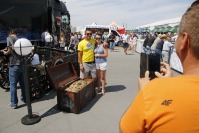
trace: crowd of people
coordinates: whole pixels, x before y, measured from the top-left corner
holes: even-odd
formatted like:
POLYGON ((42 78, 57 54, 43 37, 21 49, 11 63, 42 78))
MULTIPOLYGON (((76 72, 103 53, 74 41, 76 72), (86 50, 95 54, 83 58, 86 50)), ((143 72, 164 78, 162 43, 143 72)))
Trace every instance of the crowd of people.
POLYGON ((177 35, 173 34, 172 35, 168 33, 166 34, 144 34, 144 42, 143 44, 144 48, 150 49, 152 51, 150 52, 156 53, 161 55, 161 59, 165 62, 169 63, 169 54, 170 50, 174 47, 173 44, 175 41, 176 36, 177 35))
MULTIPOLYGON (((57 36, 53 31, 52 35, 51 33, 52 39, 50 43, 45 41, 45 37, 51 34, 47 31, 49 30, 45 28, 42 34, 41 33, 42 46, 44 46, 54 48, 58 48, 66 50, 70 50, 77 51, 78 45, 79 44, 81 40, 85 39, 86 35, 82 34, 79 32, 75 32, 67 33, 63 31, 61 32, 59 36, 57 36)), ((108 43, 108 47, 110 50, 110 52, 113 52, 116 45, 120 43, 121 43, 124 49, 124 53, 127 54, 127 51, 131 51, 133 55, 134 54, 136 49, 137 41, 138 38, 136 33, 128 33, 126 32, 120 36, 115 35, 111 30, 110 34, 107 32, 102 32, 99 30, 94 33, 92 32, 91 38, 94 38, 95 40, 96 35, 99 34, 102 36, 102 41, 106 41, 108 43)))
POLYGON ((51 34, 47 31, 49 30, 45 28, 41 35, 41 42, 42 40, 41 46, 46 47, 55 48, 65 50, 71 50, 69 51, 73 52, 77 50, 77 46, 82 39, 82 36, 80 32, 74 33, 70 32, 72 33, 66 33, 68 32, 61 31, 59 35, 58 35, 54 32, 51 34), (50 41, 46 41, 46 39, 47 35, 52 35, 49 37, 52 37, 50 41))

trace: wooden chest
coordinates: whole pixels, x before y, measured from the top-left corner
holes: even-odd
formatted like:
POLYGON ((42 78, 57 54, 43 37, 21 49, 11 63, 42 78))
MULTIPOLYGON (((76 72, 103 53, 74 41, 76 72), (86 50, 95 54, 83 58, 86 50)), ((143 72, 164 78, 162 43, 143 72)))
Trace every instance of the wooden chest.
POLYGON ((79 79, 75 70, 71 62, 67 62, 47 69, 47 74, 51 84, 57 91, 57 105, 58 109, 63 111, 68 112, 79 113, 82 108, 86 106, 88 102, 92 100, 95 96, 96 94, 94 86, 94 80, 92 79, 84 79, 83 82, 84 80, 87 84, 82 87, 82 88, 75 91, 68 90, 69 86, 75 82, 82 80, 80 79, 79 79))

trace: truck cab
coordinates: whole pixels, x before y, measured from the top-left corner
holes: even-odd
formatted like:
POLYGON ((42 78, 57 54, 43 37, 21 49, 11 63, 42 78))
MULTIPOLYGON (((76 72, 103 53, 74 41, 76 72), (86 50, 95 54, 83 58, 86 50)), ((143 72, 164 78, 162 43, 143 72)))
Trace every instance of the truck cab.
POLYGON ((6 47, 6 39, 8 35, 8 33, 11 29, 15 29, 17 33, 18 38, 25 38, 29 40, 33 43, 40 43, 41 41, 41 32, 42 34, 44 28, 48 28, 48 30, 50 33, 54 32, 58 34, 62 30, 70 32, 70 15, 64 3, 58 0, 1 0, 0 3, 0 49, 2 49, 6 47))

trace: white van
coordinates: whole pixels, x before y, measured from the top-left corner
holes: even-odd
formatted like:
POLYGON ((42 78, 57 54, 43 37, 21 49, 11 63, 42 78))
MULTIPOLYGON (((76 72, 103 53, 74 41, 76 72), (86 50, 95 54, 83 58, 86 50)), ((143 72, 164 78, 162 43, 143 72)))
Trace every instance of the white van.
POLYGON ((107 37, 109 37, 110 33, 113 32, 116 37, 116 42, 120 40, 119 39, 121 36, 119 32, 117 31, 117 27, 113 26, 105 25, 85 25, 82 31, 82 35, 84 35, 86 30, 86 29, 90 29, 92 32, 94 36, 96 32, 100 31, 101 33, 105 33, 103 32, 107 33, 107 37))

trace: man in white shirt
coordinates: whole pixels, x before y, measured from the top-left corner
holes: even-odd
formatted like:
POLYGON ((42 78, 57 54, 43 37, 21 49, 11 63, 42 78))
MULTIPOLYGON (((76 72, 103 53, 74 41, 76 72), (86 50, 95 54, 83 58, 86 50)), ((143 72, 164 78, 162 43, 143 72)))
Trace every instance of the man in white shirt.
POLYGON ((122 35, 123 44, 124 52, 127 56, 127 50, 129 46, 129 42, 128 44, 129 39, 129 35, 127 33, 126 31, 125 34, 122 35))
POLYGON ((170 49, 173 45, 171 42, 171 38, 169 37, 167 37, 164 42, 162 51, 163 59, 164 62, 169 63, 168 61, 169 59, 169 53, 170 49))
POLYGON ((42 46, 45 46, 46 45, 45 38, 46 36, 50 34, 51 33, 49 33, 47 28, 45 28, 44 32, 42 32, 41 36, 42 46))

